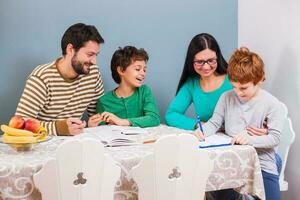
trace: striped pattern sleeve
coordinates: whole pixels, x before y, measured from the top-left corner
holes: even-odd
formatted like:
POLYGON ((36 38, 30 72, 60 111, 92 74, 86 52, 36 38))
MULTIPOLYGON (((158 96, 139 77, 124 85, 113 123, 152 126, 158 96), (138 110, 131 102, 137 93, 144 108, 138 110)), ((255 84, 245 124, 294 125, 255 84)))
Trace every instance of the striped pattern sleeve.
POLYGON ((87 111, 89 117, 95 114, 96 114, 96 110, 97 102, 100 97, 104 95, 104 88, 102 79, 100 71, 98 71, 98 73, 96 81, 95 94, 91 102, 88 106, 87 111))
POLYGON ((45 83, 39 77, 32 75, 27 80, 24 90, 17 107, 15 115, 17 115, 21 116, 25 118, 32 118, 39 119, 42 125, 46 128, 49 134, 52 134, 56 135, 56 131, 54 122, 53 121, 51 122, 41 121, 38 116, 38 114, 45 103, 47 98, 47 89, 45 83))
POLYGON ((89 116, 94 115, 96 108, 96 103, 99 97, 103 95, 103 85, 101 75, 97 66, 90 66, 90 73, 86 75, 80 75, 73 80, 67 80, 62 77, 57 68, 55 62, 38 66, 30 75, 26 83, 25 88, 17 108, 16 114, 24 117, 25 118, 34 118, 40 121, 45 128, 47 129, 49 134, 56 135, 70 135, 66 120, 70 118, 74 118, 81 119, 84 112, 87 110, 89 116))

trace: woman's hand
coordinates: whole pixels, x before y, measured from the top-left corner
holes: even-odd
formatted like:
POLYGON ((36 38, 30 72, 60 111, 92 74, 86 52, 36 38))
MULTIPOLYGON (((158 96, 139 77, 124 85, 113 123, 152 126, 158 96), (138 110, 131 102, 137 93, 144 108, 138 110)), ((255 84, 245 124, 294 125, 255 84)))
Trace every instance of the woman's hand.
POLYGON ((108 112, 103 112, 101 115, 101 116, 103 120, 104 121, 109 124, 113 125, 126 126, 130 126, 131 124, 127 119, 123 119, 118 117, 112 113, 108 112))
POLYGON ((101 121, 102 123, 102 118, 100 114, 96 114, 92 116, 91 116, 88 121, 88 127, 96 127, 101 121))
POLYGON ((237 134, 239 135, 235 135, 233 138, 231 143, 234 144, 246 145, 250 142, 249 141, 246 135, 242 134, 237 134))
POLYGON ((194 134, 193 132, 194 136, 196 136, 199 141, 204 141, 205 140, 205 136, 204 135, 199 129, 200 128, 195 129, 194 134))

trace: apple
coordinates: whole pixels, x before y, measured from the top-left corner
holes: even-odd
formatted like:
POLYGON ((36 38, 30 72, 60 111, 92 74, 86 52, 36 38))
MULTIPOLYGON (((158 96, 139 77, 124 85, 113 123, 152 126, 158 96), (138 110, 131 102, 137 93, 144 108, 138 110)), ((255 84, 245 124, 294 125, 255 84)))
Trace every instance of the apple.
POLYGON ((20 116, 16 115, 12 117, 9 122, 9 126, 13 128, 22 129, 24 128, 25 122, 25 120, 20 116))
POLYGON ((40 122, 38 120, 34 119, 27 119, 25 122, 24 129, 30 131, 34 133, 37 133, 41 127, 40 122))

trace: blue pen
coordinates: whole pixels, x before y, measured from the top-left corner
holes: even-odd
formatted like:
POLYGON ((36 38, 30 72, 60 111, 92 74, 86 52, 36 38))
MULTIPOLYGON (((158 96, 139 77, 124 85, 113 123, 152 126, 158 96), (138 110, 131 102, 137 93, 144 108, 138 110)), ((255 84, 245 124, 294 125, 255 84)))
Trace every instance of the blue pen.
POLYGON ((197 121, 200 131, 204 134, 203 128, 201 123, 200 116, 197 116, 197 121))
POLYGON ((232 146, 232 144, 230 143, 226 143, 222 144, 214 144, 206 146, 201 146, 200 144, 199 148, 208 148, 221 147, 228 146, 232 146))

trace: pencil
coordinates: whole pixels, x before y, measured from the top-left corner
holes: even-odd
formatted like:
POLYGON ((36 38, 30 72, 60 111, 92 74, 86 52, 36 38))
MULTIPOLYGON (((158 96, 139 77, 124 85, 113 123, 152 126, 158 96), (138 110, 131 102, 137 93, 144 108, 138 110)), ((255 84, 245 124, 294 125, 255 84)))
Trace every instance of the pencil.
POLYGON ((150 140, 146 140, 142 143, 144 144, 147 144, 156 142, 156 139, 151 139, 150 140))

